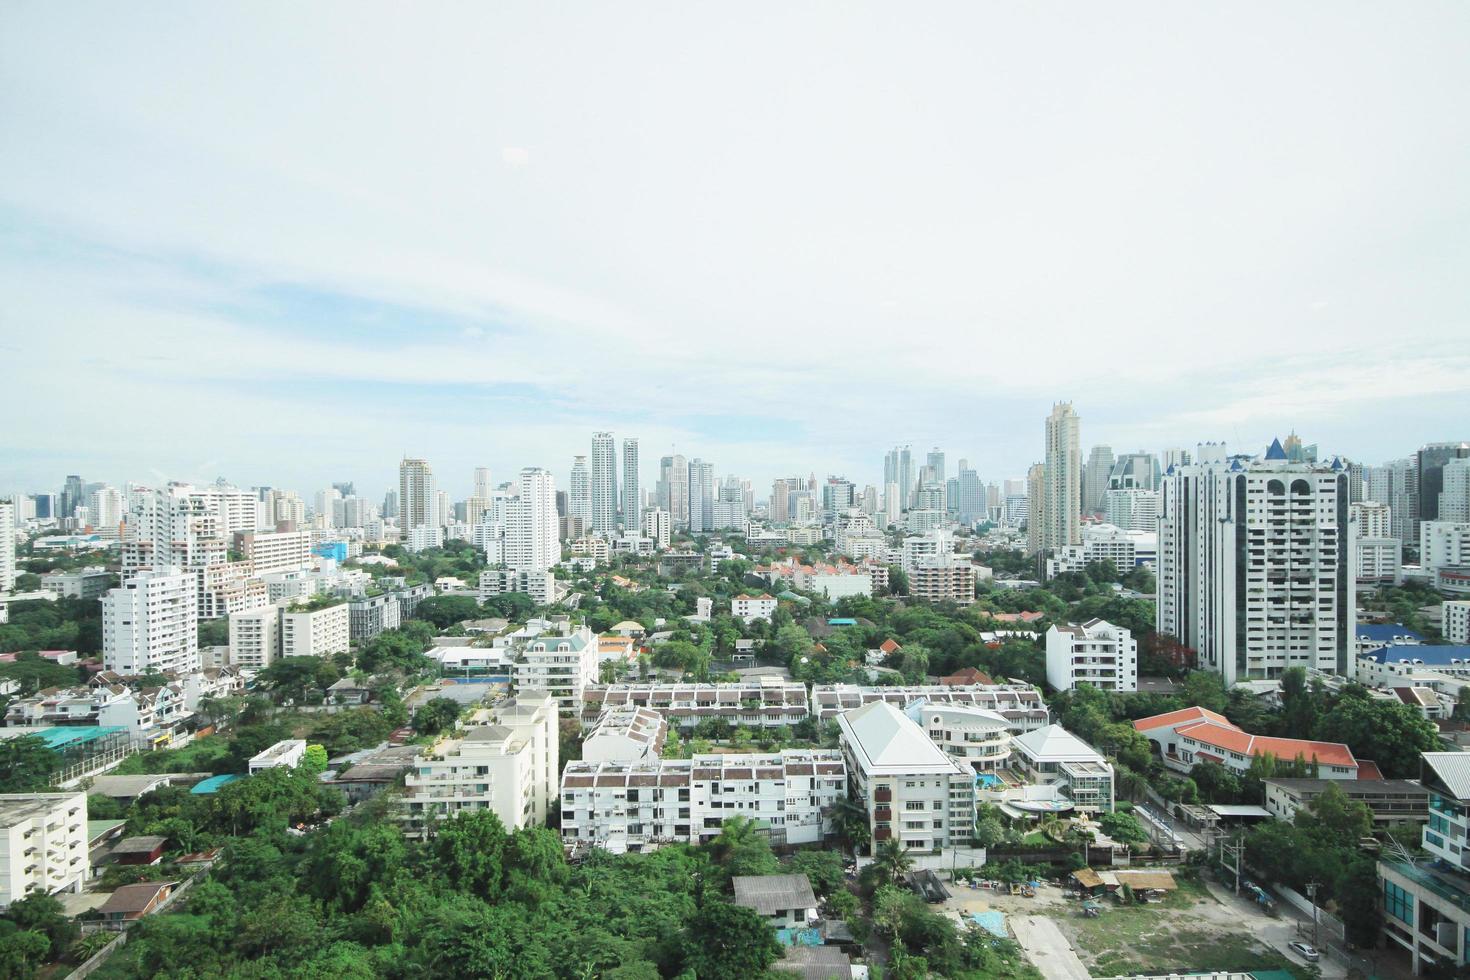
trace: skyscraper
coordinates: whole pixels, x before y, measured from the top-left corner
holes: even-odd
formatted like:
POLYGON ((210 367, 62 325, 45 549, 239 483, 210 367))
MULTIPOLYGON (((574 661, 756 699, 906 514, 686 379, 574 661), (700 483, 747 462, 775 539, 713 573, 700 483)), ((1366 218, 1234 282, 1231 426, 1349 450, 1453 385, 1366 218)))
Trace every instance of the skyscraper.
POLYGON ((1416 540, 1418 536, 1418 523, 1439 519, 1440 494, 1443 489, 1443 474, 1445 466, 1451 459, 1470 458, 1470 442, 1446 442, 1424 445, 1417 454, 1418 500, 1419 508, 1414 531, 1416 540))
POLYGON ((515 495, 507 503, 507 515, 504 546, 504 560, 507 567, 517 572, 539 573, 547 571, 561 559, 561 552, 558 534, 555 481, 551 473, 541 468, 524 468, 517 477, 515 495))
POLYGON ((1437 518, 1441 521, 1462 522, 1470 522, 1470 457, 1450 459, 1442 469, 1442 489, 1440 493, 1437 518))
POLYGON ((584 531, 589 527, 592 509, 590 474, 587 467, 587 457, 579 455, 575 457, 570 476, 568 495, 569 516, 581 520, 584 531))
POLYGON ((490 467, 476 467, 473 472, 473 496, 486 500, 490 499, 492 487, 491 472, 490 467))
POLYGON ((926 464, 929 470, 929 480, 935 484, 944 485, 946 481, 946 464, 945 453, 937 447, 933 447, 927 455, 926 464))
POLYGON ((899 450, 898 475, 904 508, 913 507, 917 485, 911 450, 907 445, 899 450))
POLYGON ((1089 454, 1083 480, 1083 510, 1089 513, 1097 513, 1103 509, 1103 494, 1108 489, 1110 476, 1115 460, 1112 448, 1106 445, 1097 445, 1092 448, 1089 454))
POLYGON ((84 505, 84 484, 79 475, 70 475, 66 477, 64 486, 60 496, 60 516, 66 518, 73 517, 78 507, 84 505))
POLYGON ((1157 490, 1161 474, 1157 461, 1151 453, 1140 451, 1131 453, 1124 453, 1118 456, 1108 478, 1106 489, 1129 490, 1157 490))
POLYGON ((1037 462, 1029 468, 1025 484, 1027 542, 1027 553, 1034 555, 1043 549, 1045 536, 1043 530, 1046 518, 1045 465, 1037 462))
POLYGON ((658 485, 658 506, 668 512, 671 526, 676 529, 687 529, 690 521, 689 464, 683 455, 662 456, 660 463, 660 477, 658 485))
POLYGON ((712 530, 715 491, 716 491, 713 465, 697 458, 688 463, 687 491, 688 495, 688 529, 695 534, 704 533, 712 530))
POLYGON ((637 438, 624 437, 622 445, 622 456, 623 474, 622 497, 623 527, 626 535, 637 536, 641 530, 641 495, 639 445, 637 438))
POLYGON ((596 534, 610 538, 615 534, 618 502, 615 445, 613 435, 608 432, 596 432, 592 438, 591 463, 591 510, 590 529, 596 534))
POLYGON ((416 527, 429 526, 435 522, 436 496, 435 484, 431 468, 426 459, 404 458, 400 464, 398 505, 400 518, 399 525, 405 531, 416 527))
POLYGON ((885 487, 889 484, 896 484, 900 482, 899 469, 899 449, 895 447, 886 453, 884 459, 883 483, 885 487))
POLYGON ((15 533, 17 522, 17 508, 13 501, 0 501, 0 594, 14 589, 16 580, 15 533))
POLYGON ((956 500, 953 508, 957 514, 961 523, 970 524, 985 520, 988 514, 986 490, 976 471, 969 468, 968 460, 959 460, 956 482, 956 500))
POLYGON ((1178 468, 1164 480, 1159 527, 1157 629, 1197 651, 1199 667, 1219 672, 1228 686, 1246 680, 1279 678, 1285 669, 1299 666, 1352 676, 1355 663, 1355 544, 1350 524, 1346 468, 1290 461, 1278 439, 1261 458, 1227 456, 1224 445, 1202 445, 1195 464, 1178 468))
POLYGON ((1081 473, 1080 440, 1080 420, 1069 402, 1056 403, 1045 424, 1046 452, 1043 474, 1044 483, 1043 498, 1044 519, 1041 526, 1040 548, 1053 551, 1080 541, 1081 473))

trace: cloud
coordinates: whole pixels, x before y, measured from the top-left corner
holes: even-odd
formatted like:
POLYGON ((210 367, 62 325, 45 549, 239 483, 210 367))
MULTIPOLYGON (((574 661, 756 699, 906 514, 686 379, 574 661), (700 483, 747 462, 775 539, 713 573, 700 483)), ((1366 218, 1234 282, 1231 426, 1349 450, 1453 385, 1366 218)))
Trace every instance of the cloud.
POLYGON ((506 165, 518 169, 528 166, 530 162, 530 151, 522 147, 511 146, 502 148, 501 153, 502 159, 506 165))

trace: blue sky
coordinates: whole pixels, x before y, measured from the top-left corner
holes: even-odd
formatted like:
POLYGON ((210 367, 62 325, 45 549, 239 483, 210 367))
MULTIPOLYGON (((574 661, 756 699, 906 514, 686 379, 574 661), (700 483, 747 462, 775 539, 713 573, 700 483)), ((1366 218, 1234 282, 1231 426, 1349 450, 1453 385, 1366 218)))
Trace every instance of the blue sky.
POLYGON ((312 489, 345 478, 376 494, 392 482, 401 453, 429 457, 447 490, 465 493, 473 466, 567 468, 598 428, 641 438, 646 486, 671 448, 758 482, 809 471, 876 483, 888 445, 939 446, 994 479, 1017 476, 1042 453, 1042 420, 1055 399, 1072 399, 1083 418, 1083 442, 1133 450, 1216 440, 1254 449, 1292 428, 1330 450, 1377 462, 1434 440, 1470 437, 1470 118, 1469 7, 1323 2, 1231 5, 791 4, 382 5, 8 4, 0 20, 0 491, 54 488, 68 472, 108 481, 213 478, 312 489))

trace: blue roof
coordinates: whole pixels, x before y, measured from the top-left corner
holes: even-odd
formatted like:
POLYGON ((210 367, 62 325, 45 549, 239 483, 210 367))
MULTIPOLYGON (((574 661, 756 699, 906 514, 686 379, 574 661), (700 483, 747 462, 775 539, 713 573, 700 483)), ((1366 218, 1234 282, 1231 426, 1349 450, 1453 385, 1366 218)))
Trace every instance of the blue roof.
POLYGON ((1384 644, 1388 644, 1406 637, 1422 644, 1424 637, 1401 623, 1389 624, 1360 624, 1356 626, 1356 636, 1360 639, 1384 644))
POLYGON ((826 623, 830 626, 845 626, 856 625, 856 619, 852 618, 830 618, 826 623))
POLYGON ((1287 455, 1279 439, 1275 438, 1267 450, 1265 456, 1265 460, 1277 460, 1284 461, 1288 459, 1287 455))
POLYGON ((191 794, 202 795, 209 795, 217 792, 225 785, 241 778, 240 774, 224 774, 210 777, 198 783, 190 789, 191 794))
POLYGON ((1402 644, 1381 647, 1365 655, 1381 663, 1396 662, 1400 660, 1421 660, 1424 666, 1446 666, 1453 660, 1461 660, 1470 665, 1470 645, 1435 645, 1402 644))
POLYGON ((45 742, 47 748, 60 749, 75 745, 84 744, 112 734, 125 732, 126 728, 119 726, 65 726, 50 728, 34 733, 45 742))

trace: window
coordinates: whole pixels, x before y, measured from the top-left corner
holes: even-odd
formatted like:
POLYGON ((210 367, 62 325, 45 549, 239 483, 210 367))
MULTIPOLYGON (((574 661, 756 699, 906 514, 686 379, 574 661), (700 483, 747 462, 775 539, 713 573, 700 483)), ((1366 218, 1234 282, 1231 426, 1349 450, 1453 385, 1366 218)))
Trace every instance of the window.
POLYGON ((1397 919, 1406 924, 1412 926, 1414 921, 1413 911, 1414 903, 1412 895, 1392 882, 1385 879, 1384 888, 1384 906, 1385 914, 1397 919))

